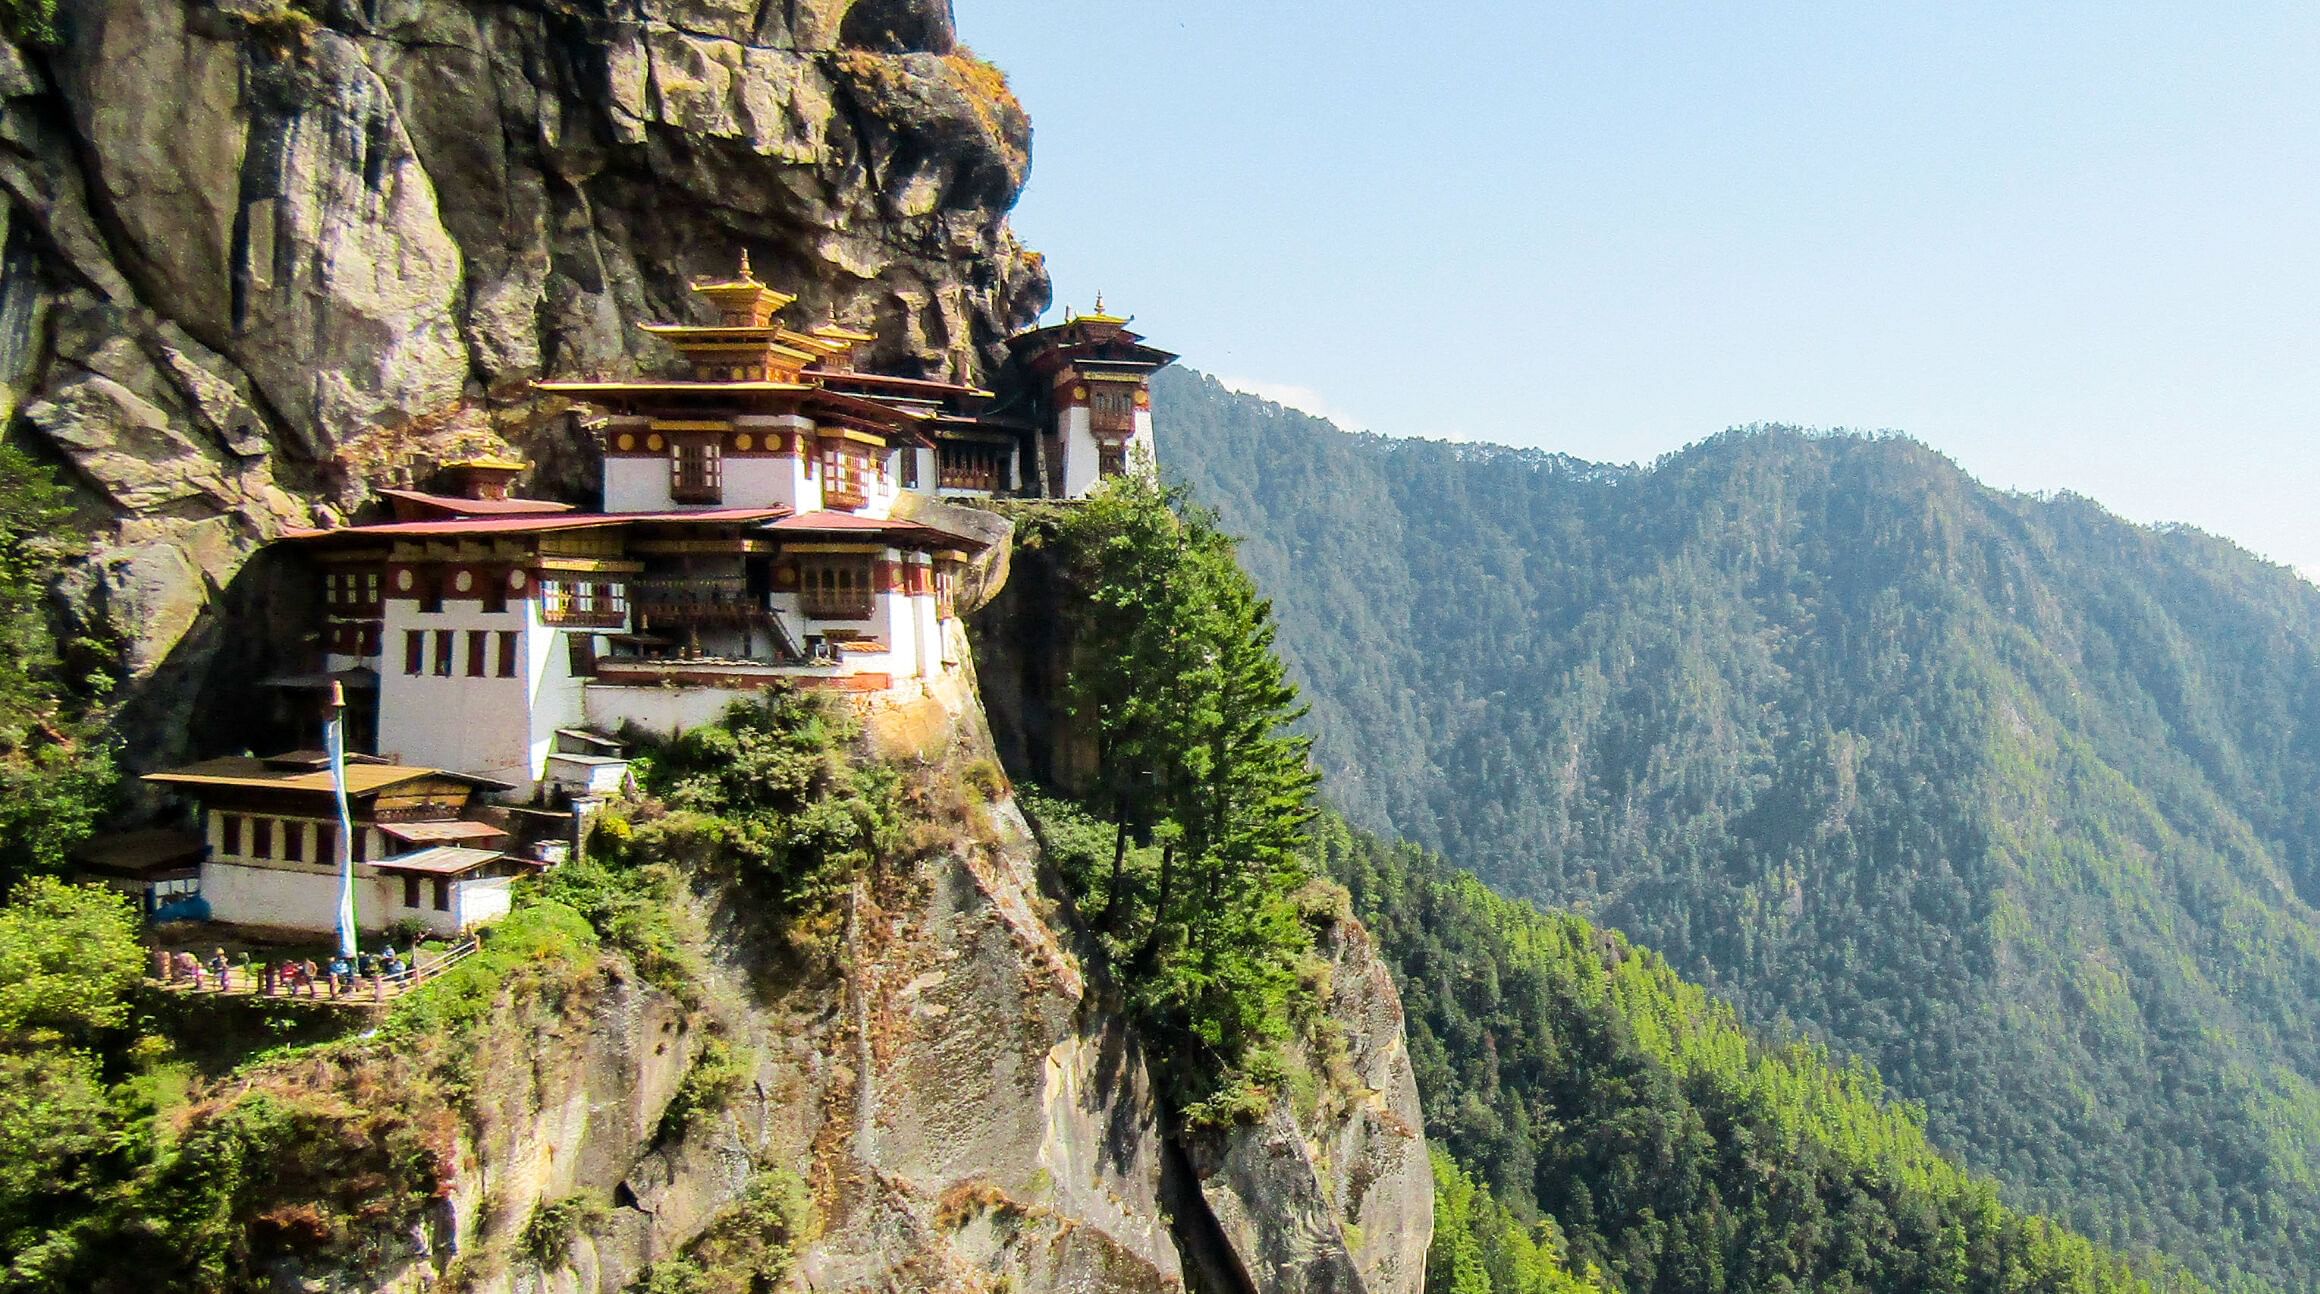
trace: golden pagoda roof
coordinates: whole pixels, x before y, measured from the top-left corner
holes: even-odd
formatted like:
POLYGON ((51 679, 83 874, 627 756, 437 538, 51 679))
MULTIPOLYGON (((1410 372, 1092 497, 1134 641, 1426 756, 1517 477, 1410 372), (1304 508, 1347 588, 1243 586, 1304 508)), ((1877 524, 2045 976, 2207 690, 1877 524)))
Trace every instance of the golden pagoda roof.
POLYGON ((1106 314, 1102 292, 1096 294, 1093 313, 1073 315, 1070 321, 1106 324, 1127 324, 1129 317, 1106 314))
POLYGON ((520 472, 527 466, 524 462, 509 456, 486 453, 445 461, 439 465, 444 470, 479 470, 520 472))
POLYGON ((698 279, 691 284, 692 291, 708 300, 727 316, 746 315, 761 324, 769 322, 772 315, 795 300, 795 296, 771 288, 753 274, 744 248, 736 275, 729 279, 698 279))
POLYGON ((773 323, 758 325, 701 325, 649 323, 637 325, 642 331, 665 339, 680 350, 742 347, 760 347, 804 362, 819 358, 826 344, 773 323), (810 349, 789 343, 805 342, 810 349))
POLYGON ((843 326, 834 320, 812 328, 811 335, 829 340, 862 344, 876 341, 875 335, 843 326))
POLYGON ((557 381, 534 383, 536 389, 574 395, 631 393, 640 394, 668 394, 734 392, 745 393, 798 393, 816 389, 812 384, 770 381, 715 381, 647 380, 642 381, 557 381))

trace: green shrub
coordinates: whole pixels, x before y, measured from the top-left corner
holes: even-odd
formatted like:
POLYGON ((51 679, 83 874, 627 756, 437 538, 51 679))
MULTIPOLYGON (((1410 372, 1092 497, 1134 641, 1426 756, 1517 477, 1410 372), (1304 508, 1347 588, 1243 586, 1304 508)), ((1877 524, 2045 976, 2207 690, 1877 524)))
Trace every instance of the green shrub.
POLYGON ((706 973, 698 953, 689 946, 681 926, 682 880, 677 871, 667 865, 614 863, 607 858, 626 856, 612 849, 593 849, 554 868, 526 886, 525 902, 555 902, 581 914, 605 945, 626 955, 644 980, 672 994, 689 1008, 699 1005, 706 973))
POLYGON ((524 971, 544 975, 569 974, 592 964, 599 937, 584 917, 569 906, 550 900, 533 900, 487 929, 480 950, 448 971, 395 1000, 384 1032, 392 1041, 409 1042, 425 1039, 460 1041, 471 1035, 487 1018, 511 974, 524 971))
POLYGON ((654 1263, 629 1286, 626 1294, 769 1294, 783 1285, 795 1271, 797 1250, 814 1236, 817 1224, 806 1187, 798 1175, 779 1168, 755 1174, 742 1196, 720 1214, 679 1256, 654 1263))
MULTIPOLYGON (((777 919, 794 919, 825 910, 873 860, 898 854, 904 839, 900 773, 883 765, 856 763, 847 752, 859 729, 850 717, 815 697, 777 691, 761 701, 735 702, 716 724, 689 730, 670 742, 646 745, 635 765, 644 795, 624 815, 608 820, 591 839, 595 850, 611 866, 659 863, 733 877, 750 887, 763 909, 777 919)), ((793 922, 792 935, 804 936, 810 923, 793 922)))
POLYGON ((962 783, 986 801, 996 801, 1009 791, 1009 782, 1002 768, 996 760, 984 756, 968 763, 959 775, 962 783))
POLYGON ((562 1264, 575 1240, 601 1226, 609 1215, 609 1207, 603 1199, 592 1194, 581 1193, 538 1204, 520 1232, 519 1247, 525 1255, 544 1268, 551 1268, 562 1264))
POLYGON ((60 43, 60 34, 56 24, 57 0, 0 0, 0 35, 15 43, 40 46, 54 45, 60 43))
POLYGON ((712 1037, 706 1042, 685 1073, 659 1121, 659 1135, 665 1140, 729 1108, 750 1080, 757 1060, 754 1051, 734 1048, 723 1039, 712 1037))

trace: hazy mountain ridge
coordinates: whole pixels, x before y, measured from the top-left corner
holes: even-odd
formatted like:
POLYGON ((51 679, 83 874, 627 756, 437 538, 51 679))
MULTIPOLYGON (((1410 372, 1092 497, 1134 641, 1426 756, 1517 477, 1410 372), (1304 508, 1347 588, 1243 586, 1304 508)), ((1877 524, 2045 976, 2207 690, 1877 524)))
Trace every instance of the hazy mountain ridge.
POLYGON ((1163 460, 1246 537, 1242 557, 1276 602, 1334 797, 1355 819, 1443 849, 1505 890, 1588 910, 1727 994, 1759 1025, 1795 1024, 1873 1059, 1901 1094, 1924 1100, 1935 1137, 2101 1239, 2162 1245, 2209 1267, 2313 1288, 2320 1058, 2314 792, 2320 789, 2320 590, 2199 531, 2130 526, 2078 495, 2037 498, 1990 491, 1917 442, 1756 429, 1719 436, 1640 469, 1519 471, 1470 447, 1362 436, 1228 392, 1193 374, 1159 392, 1163 460))

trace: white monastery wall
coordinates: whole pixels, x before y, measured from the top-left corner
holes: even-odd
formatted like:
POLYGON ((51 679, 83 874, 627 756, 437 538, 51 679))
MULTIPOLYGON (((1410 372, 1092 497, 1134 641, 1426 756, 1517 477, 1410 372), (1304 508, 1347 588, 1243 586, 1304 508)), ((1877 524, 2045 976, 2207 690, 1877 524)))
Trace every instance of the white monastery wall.
POLYGON ((1063 452, 1063 472, 1062 493, 1064 497, 1080 498, 1092 491, 1100 478, 1099 446, 1091 430, 1092 411, 1083 405, 1063 409, 1061 437, 1063 452))
POLYGON ((484 612, 480 600, 445 597, 441 612, 420 612, 416 600, 395 597, 387 602, 380 688, 378 751, 405 764, 465 772, 527 785, 534 779, 545 752, 540 733, 551 735, 556 724, 533 703, 552 678, 542 639, 554 639, 538 622, 540 604, 532 598, 511 599, 506 612, 484 612), (499 633, 517 633, 517 676, 498 677, 499 633), (421 673, 407 673, 406 634, 414 629, 425 634, 421 673), (469 633, 485 633, 481 677, 469 675, 469 633), (439 673, 438 657, 446 644, 441 631, 449 631, 449 673, 439 673))
POLYGON ((529 713, 524 761, 520 776, 502 777, 528 788, 543 775, 547 758, 553 750, 557 728, 581 726, 585 716, 585 677, 574 675, 571 669, 569 635, 597 633, 588 629, 561 630, 543 623, 543 603, 529 598, 521 605, 526 626, 521 669, 530 692, 529 713))
POLYGON ((676 687, 653 684, 634 685, 597 681, 585 688, 586 718, 590 727, 614 733, 627 721, 667 738, 692 728, 714 724, 734 700, 759 695, 753 691, 708 687, 676 687))

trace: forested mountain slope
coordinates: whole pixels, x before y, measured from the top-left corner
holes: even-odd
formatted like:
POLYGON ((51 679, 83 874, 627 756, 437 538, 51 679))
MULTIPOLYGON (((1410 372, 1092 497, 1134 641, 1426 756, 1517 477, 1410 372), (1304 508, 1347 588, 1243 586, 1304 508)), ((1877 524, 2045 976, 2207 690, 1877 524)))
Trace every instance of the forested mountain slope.
POLYGON ((2133 1263, 2049 1222, 2002 1206, 1989 1179, 1967 1175, 1927 1143, 1917 1111, 1886 1099, 1877 1076, 1805 1042, 1767 1045, 1746 1035, 1728 1006, 1672 973, 1662 958, 1582 919, 1502 898, 1425 851, 1348 830, 1334 818, 1319 825, 1315 843, 1401 985, 1410 1048, 1425 1098, 1427 1133, 1442 1158, 1429 1294, 1487 1290, 1555 1294, 1596 1285, 1633 1294, 1718 1294, 1725 1291, 2192 1291, 2204 1288, 2170 1262, 2146 1253, 2133 1263), (1537 1237, 1536 1255, 1497 1238, 1537 1237), (1458 1207, 1469 1171, 1476 1198, 1458 1207), (1529 1234, 1511 1220, 1533 1217, 1540 1225, 1529 1234))
POLYGON ((1504 891, 1572 907, 1655 948, 1763 1027, 1800 1029, 1872 1059, 1900 1095, 1924 1101, 1932 1136, 1997 1174, 2018 1198, 2120 1247, 2159 1246, 2218 1274, 2246 1273, 2291 1289, 2320 1289, 2320 798, 2320 592, 2216 538, 2129 526, 2082 498, 2032 499, 1989 491, 1917 443, 1760 430, 1722 435, 1644 469, 1606 468, 1539 453, 1352 435, 1187 374, 1158 391, 1161 458, 1246 538, 1241 557, 1274 600, 1334 800, 1357 820, 1441 849, 1504 891))

